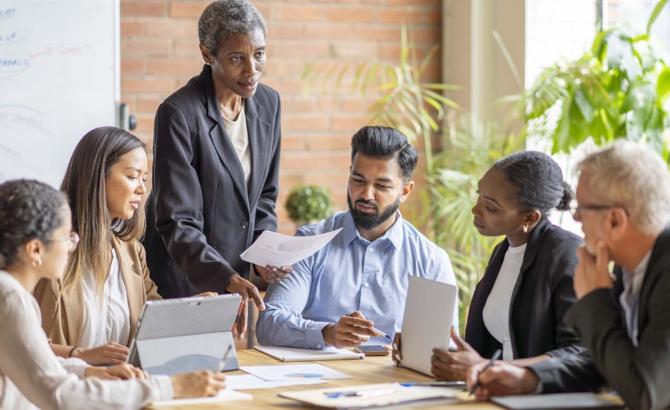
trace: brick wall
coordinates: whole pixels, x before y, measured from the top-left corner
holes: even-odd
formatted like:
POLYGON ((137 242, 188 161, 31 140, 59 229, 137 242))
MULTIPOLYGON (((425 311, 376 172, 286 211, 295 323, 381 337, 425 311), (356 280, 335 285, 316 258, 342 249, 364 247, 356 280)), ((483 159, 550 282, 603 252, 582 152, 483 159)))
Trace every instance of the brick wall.
MULTIPOLYGON (((325 186, 330 190, 337 210, 346 209, 346 186, 349 162, 349 144, 352 133, 368 122, 367 110, 369 99, 347 92, 330 93, 316 92, 305 93, 301 76, 306 63, 336 61, 340 58, 382 59, 396 61, 399 53, 399 34, 402 23, 410 23, 414 42, 421 53, 441 40, 441 0, 255 0, 255 4, 263 15, 267 25, 268 63, 263 82, 275 88, 281 95, 283 104, 282 131, 283 135, 278 212, 281 232, 292 232, 294 228, 286 216, 283 204, 290 189, 298 184, 313 183, 325 186)), ((162 100, 200 71, 203 62, 198 49, 197 20, 208 1, 154 0, 121 0, 121 78, 122 96, 138 119, 136 134, 151 146, 155 110, 162 100)), ((435 59, 429 71, 432 78, 437 80, 441 69, 439 59, 435 59)))

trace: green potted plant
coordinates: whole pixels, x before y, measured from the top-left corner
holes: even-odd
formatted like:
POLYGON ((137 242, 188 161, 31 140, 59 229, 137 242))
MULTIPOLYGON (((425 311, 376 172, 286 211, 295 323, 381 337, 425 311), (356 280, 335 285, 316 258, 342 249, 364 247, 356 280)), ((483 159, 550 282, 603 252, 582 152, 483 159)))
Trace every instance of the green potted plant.
POLYGON ((291 191, 285 203, 285 207, 291 220, 298 225, 302 225, 315 222, 323 219, 329 216, 332 212, 332 205, 329 192, 325 188, 314 185, 303 185, 295 188, 291 191))

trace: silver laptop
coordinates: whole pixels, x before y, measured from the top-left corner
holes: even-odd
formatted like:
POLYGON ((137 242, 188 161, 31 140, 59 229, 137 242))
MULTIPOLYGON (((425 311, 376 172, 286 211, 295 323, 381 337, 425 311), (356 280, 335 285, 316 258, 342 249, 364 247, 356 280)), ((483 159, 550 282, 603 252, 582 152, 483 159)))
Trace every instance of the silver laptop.
POLYGON ((239 368, 232 332, 242 296, 229 294, 210 297, 192 297, 145 302, 138 324, 138 328, 130 348, 129 363, 142 368, 150 374, 159 374, 168 375, 199 370, 234 370, 239 368))
POLYGON ((402 366, 418 371, 427 375, 431 375, 431 358, 433 348, 448 349, 450 344, 450 330, 452 325, 457 297, 457 287, 453 285, 418 277, 410 277, 408 291, 401 330, 402 334, 401 352, 402 356, 402 366))

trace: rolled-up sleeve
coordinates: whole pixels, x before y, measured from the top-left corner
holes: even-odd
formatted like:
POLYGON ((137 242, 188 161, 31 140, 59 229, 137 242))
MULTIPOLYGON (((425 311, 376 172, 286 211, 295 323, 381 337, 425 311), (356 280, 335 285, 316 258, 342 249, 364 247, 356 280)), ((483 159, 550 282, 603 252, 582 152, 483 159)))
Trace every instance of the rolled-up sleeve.
POLYGON ((302 348, 319 349, 325 346, 322 330, 330 322, 321 322, 304 319, 302 315, 309 298, 312 274, 311 265, 313 264, 314 256, 294 264, 292 273, 286 278, 277 283, 270 285, 265 298, 266 308, 260 315, 256 327, 258 342, 263 345, 286 346, 302 348))

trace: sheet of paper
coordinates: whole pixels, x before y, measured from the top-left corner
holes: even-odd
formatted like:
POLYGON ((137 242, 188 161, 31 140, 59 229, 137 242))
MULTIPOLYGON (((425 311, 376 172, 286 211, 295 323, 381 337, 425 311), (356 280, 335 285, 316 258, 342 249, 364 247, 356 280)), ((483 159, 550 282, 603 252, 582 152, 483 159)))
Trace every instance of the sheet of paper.
POLYGON ((322 389, 282 392, 279 396, 295 400, 315 406, 330 408, 361 408, 379 406, 386 406, 423 400, 449 399, 455 400, 459 390, 441 387, 404 386, 397 383, 386 383, 380 384, 326 388, 322 389))
POLYGON ((329 346, 323 349, 317 350, 279 347, 271 346, 254 346, 255 349, 279 360, 287 362, 310 361, 341 360, 360 359, 364 359, 364 354, 345 349, 339 349, 329 346))
POLYGON ((243 390, 266 389, 288 386, 301 385, 313 385, 326 383, 326 380, 322 379, 298 379, 290 380, 268 381, 265 380, 250 374, 244 375, 234 375, 226 376, 225 383, 227 388, 235 390, 243 390))
POLYGON ((162 407, 179 406, 185 406, 207 404, 213 404, 231 401, 247 401, 252 400, 252 396, 250 394, 238 392, 228 388, 221 390, 217 396, 200 398, 178 399, 159 401, 152 403, 152 407, 158 408, 162 407))
POLYGON ((261 378, 268 381, 290 380, 319 379, 329 380, 344 379, 349 379, 351 376, 322 365, 316 364, 297 364, 295 365, 283 365, 261 366, 242 366, 241 370, 261 378))
POLYGON ((322 234, 310 236, 291 236, 265 230, 252 245, 240 255, 242 260, 261 266, 290 266, 301 260, 310 256, 322 248, 340 232, 342 228, 322 234))

